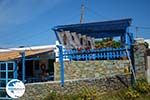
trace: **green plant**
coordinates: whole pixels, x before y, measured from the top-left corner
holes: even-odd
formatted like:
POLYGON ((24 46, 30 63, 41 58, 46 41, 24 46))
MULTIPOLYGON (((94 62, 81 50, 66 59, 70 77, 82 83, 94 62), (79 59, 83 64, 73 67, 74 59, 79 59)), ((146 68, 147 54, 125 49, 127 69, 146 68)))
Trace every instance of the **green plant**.
POLYGON ((125 94, 125 98, 129 100, 134 100, 140 96, 141 95, 137 92, 139 91, 134 90, 136 89, 129 88, 125 94))
POLYGON ((112 38, 107 38, 109 39, 97 40, 95 42, 95 47, 98 48, 104 48, 109 47, 116 48, 120 48, 121 46, 120 41, 113 40, 112 38))
POLYGON ((98 100, 99 96, 99 92, 95 89, 97 88, 92 87, 82 86, 81 88, 80 86, 76 92, 68 93, 58 92, 60 93, 57 92, 53 92, 55 91, 48 93, 50 94, 43 99, 46 100, 98 100))
POLYGON ((135 88, 139 93, 149 93, 150 89, 150 85, 145 81, 147 80, 141 79, 137 81, 135 88))
POLYGON ((98 99, 99 93, 95 88, 83 87, 82 86, 81 90, 78 95, 81 100, 94 100, 98 99))
POLYGON ((150 86, 146 81, 145 79, 141 79, 137 80, 135 85, 134 88, 130 88, 126 91, 125 96, 125 98, 132 100, 134 100, 139 97, 140 97, 145 94, 148 94, 150 91, 150 86))
POLYGON ((131 88, 131 87, 127 89, 116 90, 110 91, 106 93, 104 93, 100 92, 99 88, 96 86, 91 86, 89 87, 88 85, 80 86, 80 85, 75 87, 77 88, 71 92, 67 92, 66 90, 58 91, 60 92, 54 91, 50 92, 48 96, 46 96, 44 100, 149 100, 150 96, 149 94, 148 96, 148 94, 150 90, 150 85, 148 85, 146 81, 143 79, 141 79, 136 81, 137 82, 134 88, 131 88))
POLYGON ((57 92, 53 91, 47 96, 46 97, 44 100, 56 100, 57 94, 58 96, 57 92))

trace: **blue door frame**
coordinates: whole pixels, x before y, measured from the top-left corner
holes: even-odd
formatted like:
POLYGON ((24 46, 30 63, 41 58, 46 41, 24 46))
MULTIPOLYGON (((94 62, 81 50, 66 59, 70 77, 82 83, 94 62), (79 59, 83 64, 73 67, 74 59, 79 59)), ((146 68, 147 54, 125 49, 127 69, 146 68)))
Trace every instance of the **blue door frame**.
POLYGON ((6 86, 7 83, 12 79, 16 79, 17 77, 17 69, 16 62, 14 61, 8 61, 6 62, 0 62, 0 90, 1 94, 0 95, 0 99, 6 99, 4 100, 8 99, 12 99, 10 98, 9 98, 5 90, 6 86), (3 94, 2 92, 3 90, 3 94))

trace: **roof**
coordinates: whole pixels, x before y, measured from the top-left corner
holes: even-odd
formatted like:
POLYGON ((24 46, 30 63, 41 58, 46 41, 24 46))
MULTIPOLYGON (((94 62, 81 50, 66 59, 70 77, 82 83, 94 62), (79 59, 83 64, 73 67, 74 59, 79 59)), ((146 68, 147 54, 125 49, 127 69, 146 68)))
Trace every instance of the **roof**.
POLYGON ((52 48, 50 49, 54 48, 53 49, 57 46, 55 45, 43 45, 39 46, 32 46, 28 47, 30 46, 21 48, 20 47, 18 48, 0 48, 0 52, 9 52, 13 50, 34 50, 45 49, 52 48))
MULTIPOLYGON (((21 57, 21 53, 20 55, 21 51, 22 50, 14 50, 12 51, 0 53, 0 61, 8 61, 17 59, 21 57)), ((44 53, 48 52, 52 52, 54 50, 52 49, 40 49, 36 50, 26 50, 25 53, 26 56, 31 56, 44 53)))
POLYGON ((55 31, 67 31, 79 33, 83 35, 85 35, 97 38, 108 37, 113 35, 114 36, 122 34, 126 32, 126 30, 131 24, 132 19, 130 18, 127 19, 115 20, 100 22, 87 23, 79 24, 63 25, 57 26, 52 29, 55 31))

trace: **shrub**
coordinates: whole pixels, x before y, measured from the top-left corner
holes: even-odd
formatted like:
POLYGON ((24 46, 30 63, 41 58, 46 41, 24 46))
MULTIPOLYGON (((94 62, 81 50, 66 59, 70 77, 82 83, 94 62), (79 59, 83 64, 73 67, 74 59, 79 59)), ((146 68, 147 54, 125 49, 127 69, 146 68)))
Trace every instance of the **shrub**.
POLYGON ((71 93, 63 93, 53 92, 55 91, 51 92, 48 96, 46 96, 44 100, 97 100, 99 96, 99 92, 94 88, 89 88, 91 87, 82 86, 84 87, 79 87, 80 91, 79 90, 75 92, 71 93))
POLYGON ((134 100, 140 96, 141 95, 137 92, 139 91, 134 90, 136 89, 129 88, 125 94, 125 98, 129 100, 134 100))
POLYGON ((56 97, 57 93, 56 92, 52 92, 47 96, 46 97, 44 100, 56 100, 56 97))
POLYGON ((146 94, 149 93, 150 89, 150 85, 148 85, 146 81, 142 79, 143 80, 137 80, 137 82, 134 88, 130 88, 117 91, 111 91, 105 94, 101 94, 101 92, 99 92, 99 88, 92 86, 91 87, 87 86, 77 86, 76 90, 71 92, 67 92, 64 90, 61 92, 54 91, 50 92, 48 96, 45 96, 47 97, 43 100, 149 100, 149 95, 146 94), (147 97, 148 99, 146 99, 147 97))
POLYGON ((142 94, 143 93, 149 93, 150 89, 150 85, 143 79, 139 80, 138 80, 136 84, 135 88, 138 92, 142 94))
POLYGON ((138 79, 134 88, 130 88, 126 91, 125 95, 125 99, 126 98, 130 100, 134 100, 144 94, 148 94, 150 91, 150 86, 146 81, 145 79, 139 79, 139 81, 138 79))

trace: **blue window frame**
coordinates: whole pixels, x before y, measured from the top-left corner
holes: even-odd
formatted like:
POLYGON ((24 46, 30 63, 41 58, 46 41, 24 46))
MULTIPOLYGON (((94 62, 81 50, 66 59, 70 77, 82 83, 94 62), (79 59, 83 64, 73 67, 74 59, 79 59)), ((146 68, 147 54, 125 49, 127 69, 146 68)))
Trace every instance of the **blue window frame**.
POLYGON ((17 67, 14 61, 9 61, 7 62, 0 62, 0 99, 9 99, 9 97, 6 92, 5 90, 6 86, 7 83, 12 79, 17 78, 17 67))

